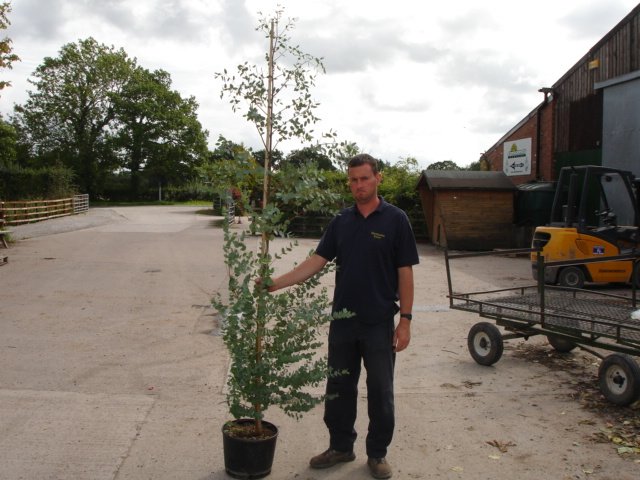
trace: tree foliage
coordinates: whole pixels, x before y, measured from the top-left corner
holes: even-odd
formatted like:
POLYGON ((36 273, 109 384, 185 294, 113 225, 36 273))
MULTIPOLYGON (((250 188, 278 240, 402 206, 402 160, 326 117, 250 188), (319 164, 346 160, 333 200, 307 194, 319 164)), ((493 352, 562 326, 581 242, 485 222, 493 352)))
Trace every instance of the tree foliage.
MULTIPOLYGON (((265 33, 269 45, 266 56, 266 71, 258 65, 241 64, 237 70, 237 77, 225 71, 215 76, 222 81, 221 97, 228 97, 233 111, 242 111, 245 118, 254 124, 264 146, 264 162, 261 169, 263 194, 259 210, 252 212, 251 230, 261 235, 260 249, 256 253, 247 247, 245 232, 232 231, 225 221, 225 261, 230 271, 228 300, 224 301, 219 293, 212 302, 226 320, 223 337, 231 356, 227 401, 232 416, 255 418, 255 433, 262 434, 262 420, 265 410, 271 405, 279 405, 286 414, 297 416, 322 400, 310 394, 304 387, 316 385, 329 373, 325 358, 316 358, 315 351, 321 344, 317 339, 321 325, 331 320, 326 292, 314 292, 318 278, 280 294, 269 294, 265 288, 273 272, 272 261, 291 250, 291 245, 275 256, 270 253, 269 246, 273 236, 284 231, 282 210, 270 201, 271 158, 278 144, 283 140, 295 138, 310 143, 314 138, 312 126, 317 120, 314 111, 317 105, 310 95, 317 69, 323 70, 321 60, 302 52, 299 47, 292 45, 289 34, 294 24, 292 20, 283 23, 282 10, 270 18, 262 17, 257 30, 265 33), (254 282, 257 277, 264 279, 259 283, 254 282)), ((233 151, 234 157, 226 159, 232 164, 236 161, 242 170, 247 158, 233 151)), ((277 190, 281 201, 290 193, 286 200, 299 198, 299 193, 277 190)), ((315 172, 307 171, 310 183, 318 180, 315 172)))
POLYGON ((454 170, 456 171, 463 170, 463 168, 459 167, 454 161, 450 160, 441 161, 435 162, 427 166, 427 170, 454 170))
POLYGON ((335 214, 341 200, 340 189, 331 188, 329 177, 324 173, 333 171, 320 169, 316 162, 311 161, 301 166, 291 163, 285 163, 274 179, 274 200, 280 211, 288 212, 287 219, 294 217, 311 213, 331 216, 335 214))
POLYGON ((300 168, 303 168, 307 165, 312 164, 316 165, 320 170, 336 171, 336 168, 328 155, 318 149, 311 147, 307 147, 299 150, 295 150, 288 155, 286 160, 286 164, 300 168))
MULTIPOLYGON (((13 52, 12 41, 9 37, 4 37, 0 42, 0 68, 6 68, 11 69, 14 62, 20 61, 20 58, 13 52)), ((0 30, 5 30, 11 23, 8 18, 8 15, 11 11, 11 6, 10 2, 0 3, 0 30)), ((0 90, 1 90, 10 85, 10 82, 0 80, 0 90)))
POLYGON ((17 134, 14 127, 0 118, 0 168, 4 167, 5 168, 12 166, 14 164, 17 154, 17 134))
POLYGON ((114 96, 115 127, 116 131, 114 143, 122 155, 121 166, 129 171, 131 176, 131 193, 134 199, 138 197, 140 172, 144 169, 161 183, 171 180, 180 182, 191 178, 194 169, 202 162, 207 153, 206 135, 197 119, 196 111, 197 104, 194 98, 183 99, 178 92, 171 89, 171 79, 169 74, 162 70, 151 71, 137 66, 119 94, 114 96))
POLYGON ((196 167, 207 154, 206 135, 197 119, 196 111, 198 106, 193 97, 184 99, 171 88, 171 77, 163 70, 150 71, 141 67, 122 50, 100 44, 93 37, 62 46, 57 58, 47 57, 36 69, 30 82, 34 87, 24 105, 16 106, 14 120, 19 136, 19 142, 35 166, 59 163, 69 167, 75 172, 79 189, 92 195, 100 193, 106 176, 114 172, 129 171, 131 179, 131 197, 137 198, 141 172, 158 182, 185 182, 194 176, 196 167))
POLYGON ((235 201, 241 203, 241 209, 245 210, 260 198, 259 181, 264 169, 256 160, 252 152, 243 145, 232 142, 223 137, 219 136, 216 148, 211 154, 208 162, 204 163, 199 169, 201 177, 205 178, 219 197, 224 200, 232 190, 237 189, 241 195, 235 201))
POLYGON ((262 32, 270 43, 269 48, 273 61, 267 62, 267 73, 262 65, 251 65, 247 61, 237 67, 237 76, 225 70, 215 75, 222 83, 221 98, 227 97, 234 112, 243 111, 242 116, 255 126, 267 154, 276 150, 280 142, 294 138, 300 139, 304 142, 312 142, 315 138, 313 126, 319 119, 315 112, 319 104, 315 102, 309 93, 315 82, 317 73, 326 71, 321 59, 303 52, 299 47, 291 42, 290 33, 296 24, 293 19, 283 20, 283 11, 279 10, 269 21, 263 16, 256 30, 262 32))
POLYGON ((386 164, 382 170, 382 182, 379 187, 380 194, 388 201, 408 212, 416 209, 420 204, 417 191, 417 186, 420 175, 420 168, 416 159, 412 157, 407 157, 400 160, 394 165, 386 164))
POLYGON ((30 92, 25 105, 16 107, 16 119, 26 142, 31 146, 33 155, 49 157, 54 156, 73 169, 76 173, 80 189, 92 195, 98 190, 101 173, 115 168, 117 160, 109 144, 114 132, 112 124, 115 118, 114 98, 125 86, 130 79, 135 63, 124 51, 102 45, 92 38, 63 46, 57 58, 46 57, 34 73, 35 80, 28 80, 36 89, 30 92))

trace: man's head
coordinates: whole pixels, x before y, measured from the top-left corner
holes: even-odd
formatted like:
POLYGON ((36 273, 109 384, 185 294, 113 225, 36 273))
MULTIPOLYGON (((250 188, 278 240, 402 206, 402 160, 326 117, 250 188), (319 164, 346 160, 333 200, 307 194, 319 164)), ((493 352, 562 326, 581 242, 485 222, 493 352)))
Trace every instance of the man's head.
POLYGON ((365 204, 377 200, 377 188, 381 181, 381 175, 378 171, 377 166, 377 160, 368 154, 360 154, 351 158, 348 163, 348 168, 347 172, 350 190, 356 202, 360 204, 365 204))
POLYGON ((350 158, 348 162, 348 169, 359 166, 366 165, 370 165, 374 174, 378 174, 378 162, 375 158, 368 154, 359 154, 350 158))

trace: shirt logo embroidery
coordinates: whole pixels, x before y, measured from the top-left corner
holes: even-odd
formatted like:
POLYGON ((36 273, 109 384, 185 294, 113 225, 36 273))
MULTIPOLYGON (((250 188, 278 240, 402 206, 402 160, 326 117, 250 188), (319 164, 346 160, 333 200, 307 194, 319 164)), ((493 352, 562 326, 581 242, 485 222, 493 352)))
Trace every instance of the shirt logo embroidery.
POLYGON ((375 232, 372 231, 371 234, 373 238, 373 239, 377 240, 384 239, 385 237, 385 235, 381 233, 375 232))

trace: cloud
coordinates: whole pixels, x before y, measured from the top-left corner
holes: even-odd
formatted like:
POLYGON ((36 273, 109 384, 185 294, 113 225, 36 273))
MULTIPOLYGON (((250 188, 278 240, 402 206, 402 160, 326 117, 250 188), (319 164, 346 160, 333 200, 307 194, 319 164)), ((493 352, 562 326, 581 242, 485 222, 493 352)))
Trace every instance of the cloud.
POLYGON ((248 9, 243 1, 237 0, 222 0, 221 5, 221 12, 216 19, 216 23, 224 32, 222 35, 227 47, 234 51, 238 51, 239 47, 256 42, 261 37, 255 30, 257 23, 256 19, 248 9))
POLYGON ((590 39, 594 38, 594 32, 598 32, 602 37, 629 13, 628 6, 623 2, 609 0, 611 1, 603 2, 582 4, 578 7, 576 7, 570 12, 559 19, 558 23, 563 26, 569 31, 571 36, 576 39, 590 39))
POLYGON ((133 2, 126 0, 47 0, 47 8, 42 8, 42 0, 24 0, 24 3, 14 10, 11 21, 23 37, 37 40, 67 42, 93 35, 99 42, 101 36, 108 36, 117 31, 121 37, 134 42, 138 39, 146 41, 174 39, 181 42, 189 42, 202 41, 214 17, 211 7, 203 12, 196 3, 173 0, 157 0, 142 2, 133 2))
POLYGON ((502 58, 497 58, 489 51, 478 51, 469 53, 453 54, 449 57, 447 62, 442 63, 439 67, 440 77, 445 84, 463 86, 473 86, 477 88, 498 89, 515 93, 525 94, 537 90, 538 86, 534 80, 536 76, 535 72, 529 71, 522 58, 510 56, 502 58))
POLYGON ((12 11, 9 16, 12 25, 8 29, 9 36, 13 36, 13 32, 18 31, 23 38, 47 41, 57 37, 66 20, 66 17, 64 12, 65 0, 49 0, 47 8, 42 8, 42 0, 22 0, 20 7, 12 4, 12 11))
POLYGON ((322 18, 298 23, 294 35, 294 43, 304 44, 304 50, 313 55, 324 58, 324 64, 330 74, 359 72, 387 65, 400 58, 407 58, 416 63, 431 63, 443 57, 447 51, 422 41, 417 41, 407 38, 403 29, 397 27, 393 21, 365 20, 361 19, 356 22, 346 18, 333 19, 327 27, 327 19, 322 18))

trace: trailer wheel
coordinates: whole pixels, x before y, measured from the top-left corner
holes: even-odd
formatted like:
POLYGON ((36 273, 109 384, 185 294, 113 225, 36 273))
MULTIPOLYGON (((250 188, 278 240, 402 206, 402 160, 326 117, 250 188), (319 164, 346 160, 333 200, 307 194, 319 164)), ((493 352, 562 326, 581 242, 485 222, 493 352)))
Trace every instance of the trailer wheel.
POLYGON ((605 397, 613 403, 622 406, 627 406, 636 401, 640 396, 640 368, 633 358, 627 355, 621 354, 613 354, 604 358, 600 366, 598 374, 600 388, 605 397))
POLYGON ((549 344, 558 352, 562 353, 566 353, 570 352, 576 348, 578 345, 571 341, 561 337, 557 337, 550 334, 547 338, 549 344))
POLYGON ((562 269, 559 274, 558 278, 558 282, 561 286, 575 288, 580 289, 584 287, 585 277, 583 270, 578 267, 570 266, 562 269))
POLYGON ((468 348, 473 359, 480 365, 489 366, 497 362, 502 356, 504 347, 503 340, 500 330, 492 324, 487 322, 481 322, 476 324, 470 329, 467 340, 468 348))

